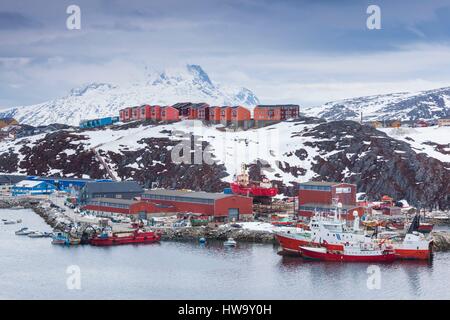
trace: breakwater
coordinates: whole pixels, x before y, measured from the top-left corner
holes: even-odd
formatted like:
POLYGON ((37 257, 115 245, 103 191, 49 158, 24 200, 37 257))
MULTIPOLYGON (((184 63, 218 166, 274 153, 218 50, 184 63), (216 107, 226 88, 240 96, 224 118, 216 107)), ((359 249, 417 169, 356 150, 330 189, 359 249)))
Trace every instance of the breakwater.
POLYGON ((450 251, 450 232, 446 231, 435 231, 437 232, 432 232, 431 235, 433 239, 433 250, 436 251, 450 251))
POLYGON ((209 227, 184 227, 180 228, 154 228, 162 234, 162 240, 177 241, 183 241, 185 240, 190 241, 197 240, 201 238, 204 238, 208 240, 226 240, 231 237, 238 241, 261 243, 275 243, 276 241, 272 233, 268 231, 253 230, 231 227, 219 227, 215 228, 209 227))

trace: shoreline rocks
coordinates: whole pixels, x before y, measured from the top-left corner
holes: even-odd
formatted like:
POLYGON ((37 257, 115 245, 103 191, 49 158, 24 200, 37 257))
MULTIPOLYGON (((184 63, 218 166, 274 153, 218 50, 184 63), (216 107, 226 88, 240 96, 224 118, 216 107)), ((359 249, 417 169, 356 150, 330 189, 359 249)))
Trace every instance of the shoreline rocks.
POLYGON ((431 233, 431 235, 433 238, 433 250, 438 252, 449 251, 450 251, 450 232, 446 231, 436 231, 431 233))
POLYGON ((239 228, 227 227, 212 228, 210 227, 183 227, 181 228, 154 228, 162 233, 162 240, 171 241, 197 241, 202 237, 208 240, 220 240, 224 241, 231 237, 237 241, 259 243, 276 243, 273 233, 266 231, 251 230, 239 228))

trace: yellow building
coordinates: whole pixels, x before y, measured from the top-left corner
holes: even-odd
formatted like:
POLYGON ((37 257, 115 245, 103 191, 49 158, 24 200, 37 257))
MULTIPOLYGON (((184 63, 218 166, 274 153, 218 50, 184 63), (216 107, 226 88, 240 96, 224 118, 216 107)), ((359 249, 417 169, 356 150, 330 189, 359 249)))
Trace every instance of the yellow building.
POLYGON ((0 129, 13 125, 18 125, 19 123, 13 118, 1 118, 0 121, 0 129))
POLYGON ((393 121, 391 124, 390 122, 390 127, 397 128, 401 127, 401 121, 397 120, 393 121))
POLYGON ((377 128, 378 128, 382 127, 382 123, 378 121, 372 121, 372 124, 371 122, 372 127, 377 128))
POLYGON ((438 119, 438 126, 450 126, 450 119, 438 119))

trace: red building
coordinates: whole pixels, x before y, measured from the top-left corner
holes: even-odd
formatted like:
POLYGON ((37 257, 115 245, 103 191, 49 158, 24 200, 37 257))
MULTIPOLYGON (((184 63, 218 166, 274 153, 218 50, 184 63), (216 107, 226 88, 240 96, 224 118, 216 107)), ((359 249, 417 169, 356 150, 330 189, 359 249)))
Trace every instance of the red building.
POLYGON ((241 106, 236 106, 231 108, 231 121, 236 122, 243 121, 247 121, 251 119, 251 115, 250 111, 246 108, 241 106))
POLYGON ((132 107, 131 118, 131 120, 135 121, 140 120, 140 107, 138 106, 134 106, 136 107, 132 107))
POLYGON ((120 117, 119 115, 120 121, 125 122, 130 121, 132 116, 132 109, 130 106, 119 111, 120 117))
POLYGON ((177 103, 171 106, 173 107, 179 111, 179 117, 182 119, 188 119, 190 116, 192 112, 191 110, 191 106, 194 105, 190 102, 184 102, 180 103, 177 103))
POLYGON ((220 122, 225 125, 230 123, 231 121, 231 111, 233 109, 229 106, 222 106, 220 110, 220 122))
POLYGON ((131 216, 138 217, 142 219, 147 219, 151 215, 157 213, 174 212, 175 208, 171 206, 158 204, 152 202, 146 201, 133 200, 112 198, 94 198, 89 200, 82 208, 84 210, 88 210, 105 215, 109 215, 118 214, 131 216))
POLYGON ((197 118, 200 120, 209 121, 209 115, 210 117, 209 111, 210 107, 208 104, 204 103, 201 103, 203 104, 199 104, 196 108, 197 108, 197 118))
POLYGON ((162 120, 161 115, 161 106, 156 105, 152 105, 150 111, 151 109, 151 116, 150 114, 152 120, 158 121, 162 120))
POLYGON ((151 118, 151 106, 149 105, 143 105, 141 106, 140 107, 140 111, 139 109, 140 115, 140 119, 143 120, 150 120, 151 118))
POLYGON ((142 200, 173 207, 176 212, 185 213, 189 212, 207 215, 218 221, 227 221, 247 219, 251 217, 253 213, 253 203, 252 198, 229 194, 217 193, 195 192, 176 190, 170 190, 157 189, 148 191, 141 195, 142 200))
POLYGON ((220 123, 221 115, 221 107, 217 106, 211 106, 209 109, 209 121, 213 122, 214 123, 220 123))
POLYGON ((161 120, 171 122, 175 121, 179 121, 179 111, 175 108, 171 106, 166 106, 161 108, 161 120))
POLYGON ((231 108, 231 123, 234 128, 241 128, 246 129, 250 127, 251 125, 251 113, 247 108, 240 106, 235 106, 231 108))
POLYGON ((363 215, 367 208, 357 205, 356 200, 356 185, 352 184, 335 182, 327 182, 311 181, 304 183, 299 183, 299 190, 298 198, 299 208, 299 215, 305 217, 311 217, 316 212, 320 212, 331 215, 334 213, 338 203, 342 205, 340 210, 343 217, 350 220, 353 219, 353 211, 357 211, 360 217, 363 215))
POLYGON ((427 121, 423 120, 418 120, 417 122, 416 120, 415 127, 428 127, 429 125, 429 123, 427 121))
POLYGON ((261 126, 286 120, 292 118, 297 118, 299 115, 299 105, 288 104, 290 105, 257 105, 254 109, 254 119, 257 126, 261 126))

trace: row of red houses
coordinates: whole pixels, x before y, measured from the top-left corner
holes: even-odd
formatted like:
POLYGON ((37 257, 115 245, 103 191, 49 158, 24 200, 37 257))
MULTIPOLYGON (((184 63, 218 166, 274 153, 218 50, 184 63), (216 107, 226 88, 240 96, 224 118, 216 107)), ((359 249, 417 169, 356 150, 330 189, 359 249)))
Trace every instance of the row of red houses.
POLYGON ((235 123, 239 125, 253 120, 258 124, 273 123, 293 118, 299 117, 299 105, 259 105, 254 108, 254 115, 253 119, 250 110, 242 106, 211 106, 206 103, 178 103, 170 106, 146 105, 130 107, 120 110, 120 121, 125 122, 130 121, 149 120, 173 122, 185 119, 196 119, 216 123, 235 123))

